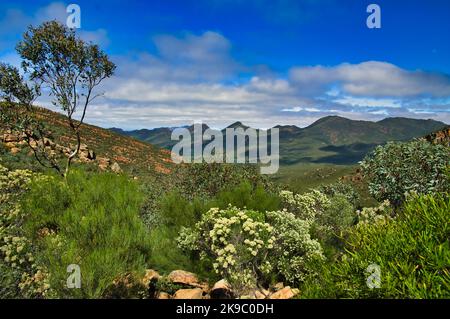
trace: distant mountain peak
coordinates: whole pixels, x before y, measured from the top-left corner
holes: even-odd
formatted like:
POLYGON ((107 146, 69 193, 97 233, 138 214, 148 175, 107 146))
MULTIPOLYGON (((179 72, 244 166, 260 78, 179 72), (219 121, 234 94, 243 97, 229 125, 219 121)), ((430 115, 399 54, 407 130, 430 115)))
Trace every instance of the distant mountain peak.
POLYGON ((233 123, 226 127, 227 128, 240 128, 238 127, 246 129, 250 127, 245 125, 240 121, 237 121, 233 123))

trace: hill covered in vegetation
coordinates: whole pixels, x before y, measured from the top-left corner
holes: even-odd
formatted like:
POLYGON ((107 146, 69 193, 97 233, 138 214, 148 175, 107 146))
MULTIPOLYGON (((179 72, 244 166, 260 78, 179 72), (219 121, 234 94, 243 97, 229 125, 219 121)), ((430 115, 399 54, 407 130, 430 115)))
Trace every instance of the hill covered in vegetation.
MULTIPOLYGON (((137 175, 143 174, 166 173, 170 171, 172 166, 170 155, 170 151, 138 140, 133 138, 115 133, 111 131, 93 125, 83 124, 81 127, 81 134, 83 142, 78 162, 82 162, 101 169, 109 169, 114 166, 137 175)), ((47 143, 49 148, 53 148, 55 152, 61 151, 61 156, 65 150, 65 146, 75 144, 75 137, 70 134, 68 121, 66 116, 56 112, 43 108, 35 107, 36 117, 46 126, 51 128, 49 134, 47 143)), ((35 161, 29 148, 23 140, 21 135, 16 132, 12 133, 3 127, 0 127, 0 138, 3 143, 0 146, 0 151, 4 156, 4 161, 8 160, 17 164, 17 167, 28 165, 38 168, 40 167, 35 161)))
MULTIPOLYGON (((283 126, 274 126, 280 130, 280 149, 281 163, 286 165, 300 163, 355 164, 377 145, 384 144, 389 141, 406 141, 414 138, 421 137, 446 127, 445 123, 433 120, 423 120, 403 118, 387 118, 377 122, 352 120, 337 116, 329 116, 319 119, 308 127, 302 128, 293 125, 283 126)), ((126 131, 116 128, 110 129, 120 134, 133 137, 149 143, 170 149, 176 142, 171 140, 171 134, 174 128, 161 127, 161 128, 126 131)), ((236 122, 227 127, 232 128, 240 127, 244 129, 249 127, 240 122, 236 122)), ((193 130, 191 125, 188 129, 193 130)))

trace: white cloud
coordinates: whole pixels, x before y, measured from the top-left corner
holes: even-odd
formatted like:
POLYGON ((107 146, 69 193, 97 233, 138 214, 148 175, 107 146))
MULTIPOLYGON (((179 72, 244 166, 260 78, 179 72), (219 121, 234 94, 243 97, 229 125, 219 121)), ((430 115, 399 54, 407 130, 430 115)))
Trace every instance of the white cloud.
MULTIPOLYGON (((87 121, 104 127, 119 126, 128 129, 146 127, 183 125, 202 120, 213 126, 222 127, 239 119, 249 125, 265 128, 280 124, 291 124, 304 126, 325 115, 339 115, 355 119, 380 119, 386 116, 428 117, 450 122, 450 76, 441 74, 406 70, 387 62, 369 61, 356 64, 345 63, 334 66, 312 66, 292 67, 286 76, 276 74, 266 66, 244 65, 234 59, 232 53, 232 44, 221 32, 208 31, 198 34, 186 32, 178 36, 163 34, 152 38, 156 53, 141 52, 135 55, 111 57, 118 67, 114 77, 105 81, 100 89, 106 92, 105 98, 97 100, 87 113, 87 121)), ((19 65, 19 57, 12 51, 19 35, 25 30, 27 25, 54 19, 64 22, 66 18, 65 5, 61 2, 55 2, 28 15, 19 10, 9 9, 0 20, 0 60, 19 65)), ((85 40, 97 43, 104 47, 111 42, 105 29, 90 30, 80 29, 79 33, 85 40)), ((50 108, 49 97, 42 97, 40 101, 50 108)))
POLYGON ((401 97, 425 95, 431 95, 435 97, 450 96, 450 77, 446 75, 430 73, 422 71, 407 71, 387 62, 371 61, 358 64, 350 64, 346 63, 331 67, 320 66, 308 67, 299 67, 291 69, 290 74, 291 80, 299 86, 306 86, 315 92, 323 90, 332 85, 334 86, 338 85, 344 93, 357 96, 388 97, 401 97))
POLYGON ((379 99, 360 97, 344 96, 337 99, 331 100, 334 102, 340 104, 348 105, 358 107, 378 107, 397 108, 401 108, 401 101, 393 99, 379 99))

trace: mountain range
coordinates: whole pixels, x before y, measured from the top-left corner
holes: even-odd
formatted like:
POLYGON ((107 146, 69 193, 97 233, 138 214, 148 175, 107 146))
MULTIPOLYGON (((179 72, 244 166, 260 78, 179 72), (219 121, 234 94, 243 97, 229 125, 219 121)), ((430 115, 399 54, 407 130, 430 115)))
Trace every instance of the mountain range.
MULTIPOLYGON (((354 164, 361 160, 364 156, 378 145, 384 144, 389 141, 405 141, 424 136, 447 127, 445 123, 429 119, 430 120, 402 118, 387 118, 377 122, 358 120, 353 120, 337 116, 328 116, 320 119, 305 128, 301 128, 294 125, 281 125, 275 126, 280 131, 280 149, 281 163, 285 165, 300 163, 354 164)), ((170 140, 174 127, 161 127, 161 128, 126 131, 119 128, 110 128, 114 132, 135 138, 142 141, 168 149, 178 142, 170 140)), ((240 122, 235 122, 226 128, 234 128, 240 127, 244 129, 249 127, 240 122)), ((192 131, 194 126, 184 126, 192 131)), ((203 124, 203 130, 208 129, 207 125, 203 124)))

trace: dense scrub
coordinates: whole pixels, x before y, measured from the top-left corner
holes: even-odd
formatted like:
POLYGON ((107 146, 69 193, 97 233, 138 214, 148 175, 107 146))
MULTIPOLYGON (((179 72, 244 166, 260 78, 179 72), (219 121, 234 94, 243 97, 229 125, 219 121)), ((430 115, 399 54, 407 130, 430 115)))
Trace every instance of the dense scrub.
POLYGON ((379 218, 373 223, 362 223, 350 230, 346 243, 346 252, 335 262, 326 262, 316 266, 320 276, 306 282, 303 286, 303 297, 308 298, 450 298, 450 198, 446 195, 424 195, 408 200, 397 218, 379 218), (380 268, 380 288, 370 289, 366 283, 371 273, 366 271, 369 264, 377 264, 380 268))
MULTIPOLYGON (((146 297, 148 292, 140 283, 145 268, 153 268, 163 274, 180 269, 194 272, 210 283, 225 278, 237 294, 245 294, 256 287, 267 288, 280 281, 300 289, 303 298, 435 298, 450 297, 450 203, 448 193, 448 158, 443 158, 448 150, 438 146, 427 147, 419 140, 409 144, 387 145, 378 149, 364 161, 363 168, 370 180, 371 192, 381 201, 371 207, 360 207, 360 195, 350 184, 340 182, 298 193, 280 189, 258 174, 257 167, 242 165, 183 165, 166 177, 133 180, 130 176, 76 170, 65 180, 55 176, 23 170, 0 168, 0 292, 2 297, 50 298, 55 297, 119 298, 146 297), (67 267, 71 263, 81 267, 82 282, 81 289, 67 289, 67 267), (380 288, 368 287, 372 267, 380 267, 380 288), (420 156, 433 163, 433 167, 422 161, 420 156), (392 156, 404 159, 404 162, 393 160, 392 156)), ((171 283, 162 282, 157 285, 170 287, 171 283)))
POLYGON ((415 192, 423 194, 448 191, 450 187, 449 169, 450 165, 450 148, 440 145, 432 144, 424 140, 415 140, 415 141, 404 143, 395 143, 391 142, 384 146, 378 146, 373 153, 369 154, 361 164, 364 173, 369 179, 369 189, 372 195, 379 201, 388 200, 396 206, 399 206, 403 201, 407 192, 415 192))
MULTIPOLYGON (((30 188, 16 209, 16 213, 2 211, 6 228, 2 237, 2 251, 6 256, 3 260, 12 261, 11 255, 14 250, 20 255, 16 256, 20 282, 15 285, 21 289, 19 296, 68 298, 72 297, 95 298, 103 297, 113 289, 113 282, 128 273, 138 274, 144 271, 150 252, 148 232, 138 215, 139 208, 143 199, 138 187, 126 177, 112 174, 98 174, 90 175, 75 170, 65 181, 53 176, 36 176, 30 181, 24 181, 20 187, 26 186, 30 188), (81 289, 68 289, 66 283, 68 276, 67 267, 72 264, 80 265, 82 282, 81 289)), ((2 191, 11 189, 11 174, 25 175, 30 173, 19 171, 9 172, 9 184, 2 184, 2 191)), ((12 271, 4 280, 11 281, 16 272, 12 271)))

